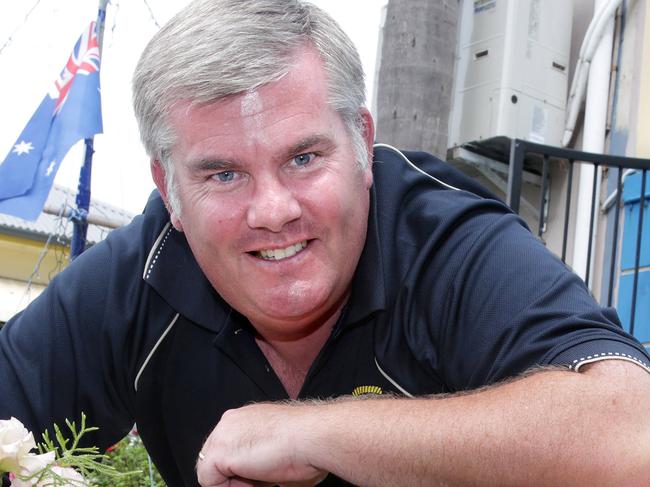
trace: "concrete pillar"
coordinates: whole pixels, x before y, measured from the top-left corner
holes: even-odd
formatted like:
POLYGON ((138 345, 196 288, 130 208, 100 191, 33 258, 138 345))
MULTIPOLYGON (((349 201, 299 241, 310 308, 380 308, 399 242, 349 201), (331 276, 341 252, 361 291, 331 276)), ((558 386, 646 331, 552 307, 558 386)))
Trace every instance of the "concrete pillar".
POLYGON ((459 0, 389 0, 383 32, 382 48, 377 86, 377 141, 387 143, 403 149, 425 150, 444 158, 447 150, 448 124, 452 99, 454 64, 459 6, 459 0))

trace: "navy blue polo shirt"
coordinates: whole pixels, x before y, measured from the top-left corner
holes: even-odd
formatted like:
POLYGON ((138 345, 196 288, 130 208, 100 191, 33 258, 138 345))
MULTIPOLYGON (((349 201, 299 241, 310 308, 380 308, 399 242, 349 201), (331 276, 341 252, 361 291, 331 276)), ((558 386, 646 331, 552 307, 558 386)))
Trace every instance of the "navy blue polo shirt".
MULTIPOLYGON (((375 147, 374 172, 367 240, 353 280, 351 296, 329 338, 308 373, 299 398, 325 398, 347 395, 383 394, 414 395, 458 392, 494 383, 538 365, 562 364, 575 369, 586 362, 611 358, 630 360, 648 369, 650 361, 641 345, 621 329, 615 311, 597 306, 581 280, 535 238, 516 215, 479 185, 427 153, 402 153, 385 145, 375 147)), ((183 234, 173 229, 159 195, 153 194, 143 214, 82 255, 54 280, 42 295, 0 331, 0 418, 16 416, 36 433, 86 412, 89 424, 101 427, 88 441, 104 448, 117 441, 137 422, 141 437, 169 486, 197 485, 194 466, 201 444, 225 411, 251 402, 287 399, 286 391, 255 342, 250 322, 221 299, 197 265, 183 234)), ((325 485, 342 483, 331 476, 325 485)))

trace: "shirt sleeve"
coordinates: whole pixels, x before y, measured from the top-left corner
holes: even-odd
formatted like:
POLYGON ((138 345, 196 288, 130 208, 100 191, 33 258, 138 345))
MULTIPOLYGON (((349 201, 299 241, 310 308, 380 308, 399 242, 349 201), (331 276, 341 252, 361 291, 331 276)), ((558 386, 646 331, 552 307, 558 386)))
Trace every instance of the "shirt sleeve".
MULTIPOLYGON (((137 306, 131 306, 139 297, 138 286, 117 271, 116 244, 120 237, 96 245, 83 254, 53 280, 43 293, 21 313, 10 320, 0 331, 0 418, 17 417, 38 437, 46 428, 51 431, 54 422, 65 430, 65 419, 79 422, 82 411, 87 417, 87 425, 100 427, 99 431, 90 435, 86 441, 101 448, 107 447, 126 434, 133 424, 132 393, 128 379, 134 340, 132 326, 136 320, 137 306)), ((130 257, 121 256, 128 261, 130 257)))
POLYGON ((437 277, 443 281, 446 273, 451 284, 445 291, 443 330, 438 338, 440 362, 445 379, 453 390, 471 389, 519 374, 535 366, 555 364, 578 370, 583 364, 599 360, 616 359, 629 360, 647 369, 650 360, 642 345, 622 329, 615 310, 599 306, 591 296, 583 281, 531 234, 516 215, 504 212, 481 211, 459 223, 453 239, 447 240, 439 251, 446 262, 437 277))

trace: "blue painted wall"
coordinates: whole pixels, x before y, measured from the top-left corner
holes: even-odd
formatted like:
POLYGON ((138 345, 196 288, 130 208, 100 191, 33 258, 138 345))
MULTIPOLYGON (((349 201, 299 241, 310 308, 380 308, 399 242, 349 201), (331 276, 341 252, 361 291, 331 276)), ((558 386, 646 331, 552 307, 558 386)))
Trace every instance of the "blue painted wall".
POLYGON ((646 175, 646 185, 644 197, 641 199, 641 188, 642 176, 640 172, 626 177, 623 194, 624 206, 624 224, 621 259, 621 274, 618 293, 617 308, 624 327, 629 332, 631 327, 631 313, 634 272, 639 224, 640 202, 644 203, 644 212, 641 232, 642 232, 637 293, 635 311, 634 334, 641 342, 650 342, 650 188, 650 173, 646 175))

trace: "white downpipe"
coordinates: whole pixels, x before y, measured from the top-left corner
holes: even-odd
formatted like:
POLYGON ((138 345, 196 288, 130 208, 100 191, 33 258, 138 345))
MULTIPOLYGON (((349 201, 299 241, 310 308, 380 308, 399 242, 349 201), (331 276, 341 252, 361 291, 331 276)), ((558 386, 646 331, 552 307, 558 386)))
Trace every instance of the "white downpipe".
POLYGON ((585 94, 591 63, 602 37, 611 24, 616 10, 624 0, 610 0, 606 1, 596 1, 592 20, 589 25, 582 42, 574 72, 567 104, 565 130, 562 142, 562 147, 567 147, 572 139, 576 123, 585 94))
MULTIPOLYGON (((605 139, 611 69, 614 23, 611 16, 603 29, 603 34, 598 45, 590 64, 585 111, 585 116, 583 140, 583 151, 595 153, 604 153, 605 139)), ((594 167, 590 164, 581 164, 580 169, 573 257, 573 269, 583 280, 586 275, 589 238, 589 229, 591 218, 591 205, 594 171, 594 167)), ((598 15, 608 4, 621 2, 604 0, 595 0, 594 10, 598 15)), ((599 198, 600 180, 600 170, 597 179, 596 197, 599 198)), ((595 242, 597 223, 594 219, 593 242, 595 242)), ((597 212, 599 206, 597 198, 594 211, 597 212)), ((595 253, 595 249, 592 245, 592 259, 595 253)), ((589 274, 593 277, 593 265, 589 274)))

